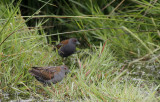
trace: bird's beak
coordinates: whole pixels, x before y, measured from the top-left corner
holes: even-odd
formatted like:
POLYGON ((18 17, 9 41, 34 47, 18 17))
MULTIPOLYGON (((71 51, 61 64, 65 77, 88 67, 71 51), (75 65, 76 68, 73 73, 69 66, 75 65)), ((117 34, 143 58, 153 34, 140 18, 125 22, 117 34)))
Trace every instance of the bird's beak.
POLYGON ((75 43, 78 45, 81 43, 78 41, 75 43))

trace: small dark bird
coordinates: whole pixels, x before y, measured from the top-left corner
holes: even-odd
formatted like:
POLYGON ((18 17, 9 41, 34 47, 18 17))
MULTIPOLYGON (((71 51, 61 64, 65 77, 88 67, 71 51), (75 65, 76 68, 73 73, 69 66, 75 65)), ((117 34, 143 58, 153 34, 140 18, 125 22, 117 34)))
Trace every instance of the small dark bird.
POLYGON ((76 45, 79 44, 80 44, 78 40, 75 38, 71 38, 69 39, 61 41, 57 46, 56 44, 56 46, 58 50, 58 54, 62 57, 67 57, 73 54, 76 50, 76 45))
POLYGON ((32 75, 39 81, 45 85, 47 84, 50 85, 51 83, 56 84, 58 82, 62 81, 62 80, 69 71, 68 67, 65 65, 60 65, 62 66, 58 66, 44 67, 32 67, 31 71, 30 69, 29 72, 30 74, 31 72, 31 76, 32 75))

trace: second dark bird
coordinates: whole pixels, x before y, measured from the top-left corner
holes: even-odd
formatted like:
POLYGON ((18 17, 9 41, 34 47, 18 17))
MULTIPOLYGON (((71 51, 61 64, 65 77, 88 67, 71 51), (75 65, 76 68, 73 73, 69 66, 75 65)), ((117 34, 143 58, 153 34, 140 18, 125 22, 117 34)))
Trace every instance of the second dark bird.
POLYGON ((28 71, 32 74, 30 75, 32 75, 39 81, 44 84, 52 84, 50 83, 56 84, 58 82, 62 81, 66 74, 69 73, 69 70, 67 66, 66 65, 63 65, 59 66, 45 67, 32 67, 32 69, 28 71))
POLYGON ((80 44, 78 40, 75 38, 71 38, 69 39, 61 41, 57 46, 56 44, 56 46, 58 50, 58 54, 62 57, 67 57, 73 54, 76 50, 76 45, 79 44, 80 44))

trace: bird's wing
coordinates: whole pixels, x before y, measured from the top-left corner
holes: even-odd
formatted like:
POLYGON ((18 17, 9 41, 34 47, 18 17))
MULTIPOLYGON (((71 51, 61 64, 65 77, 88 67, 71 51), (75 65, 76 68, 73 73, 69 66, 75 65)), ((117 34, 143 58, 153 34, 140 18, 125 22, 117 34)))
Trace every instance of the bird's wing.
POLYGON ((32 67, 32 69, 28 71, 34 76, 36 76, 41 78, 45 80, 49 80, 53 78, 54 78, 54 74, 60 71, 59 67, 32 67))
POLYGON ((67 44, 68 44, 69 39, 61 41, 58 45, 55 46, 58 48, 58 49, 67 44))

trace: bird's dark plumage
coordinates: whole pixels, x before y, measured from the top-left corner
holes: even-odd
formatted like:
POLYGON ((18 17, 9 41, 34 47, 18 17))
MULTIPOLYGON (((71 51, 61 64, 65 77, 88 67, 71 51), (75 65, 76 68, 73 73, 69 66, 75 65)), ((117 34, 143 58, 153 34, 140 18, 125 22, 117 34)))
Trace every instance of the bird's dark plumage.
POLYGON ((76 45, 79 44, 80 44, 78 40, 75 38, 70 38, 70 39, 62 41, 56 46, 58 49, 58 54, 62 57, 67 57, 73 54, 76 50, 76 45))
POLYGON ((35 76, 36 79, 41 82, 45 84, 49 84, 53 83, 54 84, 61 81, 69 71, 68 67, 66 65, 62 65, 60 66, 46 67, 32 67, 32 69, 28 71, 32 74, 31 75, 35 76))

